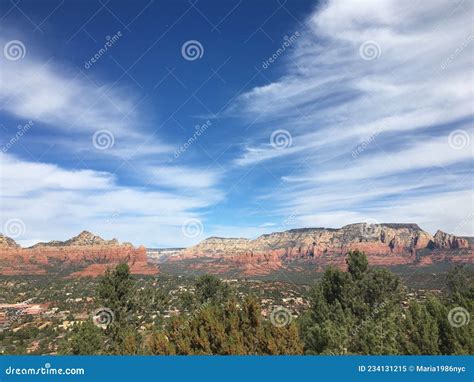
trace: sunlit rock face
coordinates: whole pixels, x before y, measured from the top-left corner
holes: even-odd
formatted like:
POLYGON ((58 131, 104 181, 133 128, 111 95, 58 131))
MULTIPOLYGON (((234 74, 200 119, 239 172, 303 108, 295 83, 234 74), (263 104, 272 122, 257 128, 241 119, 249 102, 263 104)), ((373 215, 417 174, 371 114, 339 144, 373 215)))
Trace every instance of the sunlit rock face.
POLYGON ((117 239, 105 240, 87 231, 84 231, 78 235, 66 241, 53 241, 46 243, 39 243, 29 248, 21 248, 11 239, 5 236, 0 235, 0 275, 37 275, 58 273, 67 277, 89 276, 93 277, 101 275, 109 268, 121 263, 128 263, 133 274, 156 274, 158 269, 147 264, 146 248, 142 247, 135 248, 130 243, 120 244, 117 239))
MULTIPOLYGON (((321 271, 332 265, 341 269, 346 269, 345 257, 348 251, 357 250, 365 252, 371 265, 385 266, 402 265, 423 266, 439 262, 460 263, 474 263, 473 240, 438 231, 434 236, 423 230, 417 224, 374 224, 358 223, 345 226, 339 229, 315 228, 296 229, 263 235, 253 240, 242 238, 227 238, 211 237, 194 246, 181 250, 166 260, 171 263, 182 264, 186 268, 208 273, 222 274, 231 271, 240 276, 257 276, 283 270, 288 266, 310 265, 312 270, 321 271)), ((106 240, 85 230, 78 235, 66 241, 53 241, 46 243, 40 243, 28 248, 22 248, 12 239, 0 234, 0 275, 29 275, 60 274, 66 277, 97 276, 102 274, 109 268, 123 262, 128 263, 133 274, 152 275, 158 273, 158 268, 148 263, 145 247, 135 247, 127 242, 122 244, 116 239, 106 240)))
POLYGON ((205 265, 195 261, 191 266, 198 269, 204 269, 206 265, 211 271, 215 270, 224 272, 236 268, 246 275, 257 275, 269 273, 290 263, 307 263, 315 265, 315 270, 322 270, 331 265, 345 270, 345 257, 348 251, 358 250, 366 253, 370 264, 383 266, 400 265, 426 265, 435 262, 448 262, 473 263, 473 251, 468 239, 459 237, 439 231, 433 236, 415 224, 398 224, 394 223, 378 224, 357 223, 345 226, 339 229, 315 228, 296 229, 263 235, 254 240, 239 238, 223 238, 211 237, 194 246, 187 248, 179 255, 168 259, 174 262, 206 259, 205 265))

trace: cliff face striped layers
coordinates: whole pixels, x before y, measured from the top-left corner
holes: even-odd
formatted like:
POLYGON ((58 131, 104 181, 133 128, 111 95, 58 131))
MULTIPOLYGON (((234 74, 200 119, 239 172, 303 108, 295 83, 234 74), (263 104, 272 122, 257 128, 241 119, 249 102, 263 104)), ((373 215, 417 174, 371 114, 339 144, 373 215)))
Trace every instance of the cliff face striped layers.
MULTIPOLYGON (((472 238, 464 238, 439 231, 432 235, 414 224, 385 224, 373 225, 361 223, 348 225, 338 229, 316 228, 296 229, 264 235, 253 240, 242 238, 224 238, 212 237, 167 258, 168 263, 178 265, 181 270, 199 270, 199 272, 221 274, 231 272, 236 275, 245 276, 267 275, 273 272, 283 271, 290 266, 295 271, 300 265, 318 272, 329 266, 335 266, 345 270, 345 257, 348 251, 359 250, 366 253, 370 264, 382 266, 407 265, 423 266, 435 263, 463 263, 474 264, 474 247, 472 238)), ((128 243, 121 244, 116 240, 106 240, 85 231, 70 240, 40 243, 28 248, 22 248, 9 238, 0 234, 0 275, 24 275, 57 274, 69 277, 96 276, 104 273, 106 269, 122 262, 128 263, 133 274, 153 275, 158 272, 158 268, 148 263, 145 247, 134 247, 128 243)))
POLYGON ((330 265, 345 268, 345 255, 352 250, 359 250, 366 253, 370 264, 383 266, 402 265, 426 265, 435 262, 474 263, 473 246, 470 239, 459 237, 438 231, 434 236, 414 224, 371 224, 359 223, 345 226, 339 229, 315 228, 296 229, 264 235, 252 240, 240 238, 223 238, 211 237, 192 247, 186 249, 179 255, 169 259, 174 262, 192 261, 192 266, 201 269, 205 266, 212 270, 223 271, 236 268, 246 275, 269 273, 288 264, 308 263, 314 265, 315 270, 321 270, 330 265), (200 265, 198 260, 205 260, 205 265, 200 265))
POLYGON ((122 262, 128 263, 133 274, 156 274, 158 270, 147 263, 146 249, 142 247, 135 248, 129 243, 120 244, 116 239, 110 240, 105 240, 87 231, 84 231, 77 236, 67 241, 53 241, 46 243, 40 243, 28 248, 22 248, 9 238, 0 234, 0 275, 28 275, 59 274, 71 277, 90 276, 94 277, 103 274, 108 267, 112 267, 122 262))

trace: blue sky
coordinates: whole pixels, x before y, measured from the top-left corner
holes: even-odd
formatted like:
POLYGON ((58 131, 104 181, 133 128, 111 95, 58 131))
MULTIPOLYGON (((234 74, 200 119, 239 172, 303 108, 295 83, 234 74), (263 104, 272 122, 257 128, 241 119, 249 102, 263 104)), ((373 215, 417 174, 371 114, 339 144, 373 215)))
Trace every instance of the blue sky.
POLYGON ((473 84, 472 60, 474 55, 473 4, 468 1, 413 2, 407 1, 237 1, 104 1, 38 1, 2 2, 0 13, 0 41, 3 53, 0 58, 1 214, 2 231, 24 245, 52 239, 66 239, 86 228, 102 236, 154 247, 187 246, 210 236, 255 237, 259 234, 299 227, 336 227, 355 222, 413 222, 433 233, 437 228, 463 235, 473 235, 473 84))

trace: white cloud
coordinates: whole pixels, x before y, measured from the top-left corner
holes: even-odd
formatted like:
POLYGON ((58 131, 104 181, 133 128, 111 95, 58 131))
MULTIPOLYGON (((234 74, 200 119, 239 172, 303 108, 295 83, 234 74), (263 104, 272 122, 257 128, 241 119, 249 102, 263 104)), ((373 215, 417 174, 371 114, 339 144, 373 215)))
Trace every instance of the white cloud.
MULTIPOLYGON (((421 5, 406 1, 387 1, 381 2, 365 0, 355 5, 344 1, 329 1, 325 7, 314 14, 308 22, 310 28, 297 42, 294 53, 288 55, 287 69, 288 73, 276 82, 252 90, 241 97, 239 106, 249 113, 272 123, 271 130, 284 126, 292 133, 294 139, 308 142, 308 138, 321 138, 325 141, 344 143, 345 139, 360 139, 379 125, 387 132, 416 130, 438 123, 447 123, 471 116, 472 81, 470 55, 473 49, 474 36, 469 27, 473 4, 464 2, 462 8, 449 1, 421 5), (380 47, 380 57, 372 61, 363 60, 359 53, 360 44, 373 39, 380 47), (444 61, 463 43, 468 44, 446 69, 440 68, 444 61)), ((314 139, 306 145, 305 150, 320 146, 320 139, 314 139)), ((287 155, 299 152, 294 146, 292 151, 280 150, 277 155, 287 155)), ((255 154, 255 161, 260 161, 259 157, 255 154)), ((259 155, 258 148, 253 148, 259 155)))
POLYGON ((383 223, 400 222, 417 224, 423 229, 433 234, 439 229, 462 236, 473 236, 474 226, 472 221, 473 211, 469 206, 474 206, 474 197, 471 191, 461 191, 459 192, 450 192, 425 198, 421 197, 409 197, 398 201, 396 205, 379 206, 364 211, 342 210, 312 214, 303 214, 297 217, 297 225, 308 227, 340 227, 344 225, 363 221, 383 223), (460 204, 467 208, 459 208, 460 204))
POLYGON ((18 160, 11 156, 0 152, 1 176, 0 190, 3 197, 22 197, 41 189, 85 190, 94 189, 96 190, 105 189, 113 184, 114 178, 112 174, 93 171, 89 170, 67 171, 53 164, 26 162, 18 160))
MULTIPOLYGON (((360 155, 360 159, 353 160, 352 157, 346 157, 346 161, 341 161, 335 162, 333 167, 330 162, 325 170, 317 169, 308 172, 303 178, 296 178, 288 177, 283 179, 288 180, 295 180, 311 182, 315 183, 320 182, 331 182, 343 180, 375 179, 379 177, 393 174, 439 166, 443 167, 469 160, 473 158, 473 151, 470 146, 459 149, 453 149, 449 144, 449 136, 445 136, 433 139, 427 139, 421 142, 414 142, 408 148, 393 152, 384 152, 372 153, 364 155, 364 151, 360 155)), ((471 141, 474 137, 474 131, 470 130, 464 130, 471 141)))
POLYGON ((431 229, 436 226, 474 235, 472 225, 460 229, 459 224, 474 208, 466 199, 473 186, 469 179, 472 169, 474 137, 471 122, 473 117, 472 56, 474 49, 474 34, 471 27, 474 4, 470 2, 435 1, 427 3, 393 0, 381 1, 363 0, 356 4, 342 0, 329 0, 318 7, 307 21, 307 28, 286 56, 286 73, 276 81, 253 89, 242 96, 228 112, 239 113, 261 122, 242 153, 234 162, 239 166, 249 166, 264 162, 267 168, 283 172, 282 181, 271 195, 263 195, 263 199, 275 202, 278 213, 298 216, 298 225, 326 225, 335 227, 355 222, 369 215, 382 221, 417 222, 431 229), (276 150, 268 144, 269 136, 277 129, 286 129, 292 134, 292 145, 288 149, 276 150), (468 142, 460 149, 453 148, 449 141, 449 133, 455 129, 462 129, 468 142), (464 205, 462 209, 451 209, 448 215, 442 211, 457 204, 464 205), (354 160, 352 153, 358 147, 363 147, 354 160), (364 47, 371 44, 374 52, 364 51, 364 47), (416 209, 416 203, 424 207, 416 209))
POLYGON ((134 108, 135 101, 131 94, 112 89, 104 85, 99 85, 87 78, 85 73, 78 71, 74 72, 50 63, 45 63, 29 57, 19 61, 11 61, 3 60, 2 65, 2 86, 0 90, 0 97, 2 101, 3 109, 21 118, 33 119, 47 123, 60 129, 67 130, 71 128, 78 130, 94 131, 98 129, 113 129, 118 133, 127 131, 127 122, 124 118, 127 114, 132 117, 136 115, 134 108))
MULTIPOLYGON (((206 222, 201 210, 217 203, 225 197, 217 187, 221 174, 213 170, 166 164, 174 149, 172 144, 163 142, 157 134, 154 125, 154 114, 147 110, 146 105, 132 89, 122 87, 120 83, 103 82, 89 72, 44 60, 29 49, 26 58, 16 61, 2 60, 0 95, 1 112, 22 120, 33 120, 36 132, 22 138, 22 145, 34 148, 37 153, 42 146, 51 151, 47 157, 52 162, 24 160, 9 153, 0 153, 1 225, 13 218, 23 220, 26 230, 18 240, 23 246, 54 239, 66 239, 86 229, 108 238, 113 237, 136 244, 174 246, 194 244, 196 240, 186 238, 180 227, 187 218, 198 218, 206 222), (68 169, 62 163, 61 156, 71 157, 71 152, 88 163, 94 163, 95 169, 68 169), (97 130, 106 130, 109 147, 103 150, 96 148, 101 144, 92 140, 97 130), (109 172, 116 168, 117 174, 109 172), (106 172, 97 169, 107 168, 106 172)), ((0 47, 6 43, 0 38, 0 47)))
POLYGON ((8 154, 0 154, 0 161, 2 165, 1 180, 1 226, 9 219, 20 219, 25 223, 26 231, 17 241, 30 244, 41 240, 64 239, 76 234, 83 229, 87 229, 105 237, 114 237, 137 244, 177 246, 196 242, 187 238, 182 234, 181 226, 185 220, 191 217, 201 218, 196 211, 216 203, 223 197, 219 192, 200 192, 189 195, 173 192, 156 191, 138 187, 119 186, 113 174, 89 170, 70 171, 55 165, 20 160, 8 154))
POLYGON ((199 168, 195 168, 179 166, 152 166, 148 168, 148 173, 153 184, 178 188, 182 189, 209 188, 216 186, 221 175, 217 172, 212 170, 204 170, 199 168))
MULTIPOLYGON (((111 155, 128 159, 134 156, 169 153, 173 150, 171 145, 164 144, 155 136, 150 136, 144 131, 144 126, 153 123, 145 117, 138 95, 129 89, 122 88, 118 83, 103 83, 85 70, 67 68, 56 63, 46 62, 39 57, 28 54, 23 60, 14 61, 2 60, 0 95, 1 110, 23 120, 32 120, 36 123, 40 122, 57 133, 50 141, 67 147, 68 151, 75 150, 79 152, 94 151, 92 137, 95 131, 104 129, 110 131, 115 139, 115 145, 110 149, 102 151, 101 155, 111 155), (71 136, 81 136, 85 139, 70 139, 71 136), (65 134, 68 139, 62 138, 65 134)), ((0 38, 0 45, 4 46, 5 42, 0 38)))

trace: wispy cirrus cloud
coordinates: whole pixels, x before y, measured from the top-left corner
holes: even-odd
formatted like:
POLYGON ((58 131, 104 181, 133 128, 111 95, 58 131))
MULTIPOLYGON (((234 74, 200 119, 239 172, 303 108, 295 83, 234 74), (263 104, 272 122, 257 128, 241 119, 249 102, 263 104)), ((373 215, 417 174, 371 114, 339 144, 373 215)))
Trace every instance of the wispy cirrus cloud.
POLYGON ((176 166, 150 166, 147 171, 153 184, 183 189, 194 189, 199 188, 203 189, 215 187, 219 182, 221 175, 219 172, 211 169, 205 170, 194 167, 176 166))
MULTIPOLYGON (((170 165, 168 161, 177 144, 164 141, 154 130, 154 116, 140 101, 138 94, 116 83, 104 81, 77 68, 44 60, 33 53, 28 53, 22 60, 1 59, 0 113, 13 119, 34 121, 34 126, 19 142, 28 154, 32 147, 39 157, 26 159, 10 151, 0 153, 1 229, 10 219, 21 219, 26 229, 17 239, 23 246, 53 239, 65 239, 85 229, 107 237, 115 237, 138 244, 176 246, 193 244, 198 240, 184 236, 181 227, 187 219, 196 218, 206 222, 201 210, 216 204, 224 198, 224 193, 219 190, 220 173, 210 169, 183 164, 170 165), (42 159, 42 147, 48 159, 42 159), (93 169, 84 163, 93 163, 93 169), (65 164, 64 157, 70 161, 65 164)), ((6 42, 0 38, 0 46, 6 42)))
POLYGON ((139 244, 178 246, 195 242, 182 234, 181 226, 186 219, 199 217, 197 210, 210 206, 220 201, 223 196, 216 192, 181 193, 158 190, 152 187, 135 187, 121 185, 115 175, 104 171, 82 170, 69 170, 53 164, 23 160, 8 154, 0 153, 2 168, 0 187, 2 198, 0 223, 2 227, 10 219, 19 219, 25 224, 25 231, 17 241, 25 246, 41 241, 55 239, 65 239, 85 229, 90 230, 106 237, 116 237, 139 244))
MULTIPOLYGON (((472 57, 474 46, 474 34, 472 27, 473 3, 442 1, 427 3, 404 1, 364 1, 354 4, 340 0, 330 0, 321 4, 307 20, 307 28, 285 59, 286 73, 274 82, 253 89, 241 96, 229 112, 237 110, 252 119, 258 119, 259 128, 235 162, 239 167, 264 163, 265 167, 284 173, 273 193, 263 198, 276 202, 278 212, 285 216, 296 214, 295 225, 338 226, 365 218, 404 221, 417 218, 428 229, 443 228, 449 231, 456 228, 456 219, 462 221, 465 211, 453 211, 449 219, 445 219, 444 209, 454 203, 449 197, 467 203, 472 189, 473 130, 472 89, 472 57), (291 133, 292 145, 284 150, 277 150, 268 143, 271 133, 277 129, 285 129, 291 133), (424 206, 424 213, 408 213, 417 203, 424 206)), ((457 233, 474 234, 472 225, 457 233)), ((467 208, 474 209, 472 199, 467 208)))
MULTIPOLYGON (((114 149, 102 153, 126 158, 143 155, 167 153, 171 152, 172 147, 155 137, 151 141, 143 128, 151 123, 142 111, 138 94, 122 87, 116 83, 104 82, 80 69, 76 69, 37 57, 29 53, 23 60, 11 61, 3 57, 0 90, 1 111, 22 119, 30 119, 43 124, 56 133, 52 140, 59 145, 67 141, 69 150, 83 151, 93 149, 91 141, 94 133, 99 130, 108 130, 113 136, 116 144, 114 149), (82 136, 89 138, 81 140, 71 140, 70 136, 82 136)), ((0 45, 4 46, 6 42, 0 38, 0 45)))

